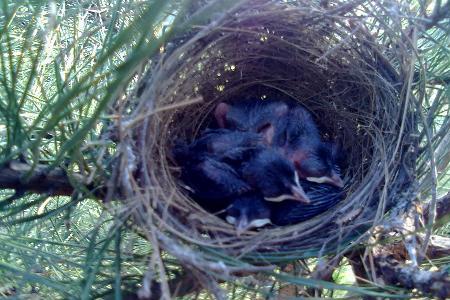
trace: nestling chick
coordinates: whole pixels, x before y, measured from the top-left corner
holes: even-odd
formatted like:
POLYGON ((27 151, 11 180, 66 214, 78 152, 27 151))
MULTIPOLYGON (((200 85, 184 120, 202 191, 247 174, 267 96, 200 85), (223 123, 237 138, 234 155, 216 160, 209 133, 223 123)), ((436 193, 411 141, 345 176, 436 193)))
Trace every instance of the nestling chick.
POLYGON ((225 216, 225 220, 229 223, 235 225, 237 235, 240 236, 244 232, 254 228, 259 228, 271 223, 270 217, 271 211, 268 203, 263 199, 262 195, 253 192, 237 197, 230 206, 226 209, 225 216))
POLYGON ((267 201, 281 201, 290 199, 308 203, 308 199, 300 185, 293 165, 277 152, 262 146, 250 147, 239 147, 243 145, 250 145, 251 138, 242 138, 252 134, 243 132, 230 132, 226 134, 219 134, 209 131, 209 133, 189 145, 177 145, 173 151, 176 160, 182 169, 181 178, 190 189, 193 197, 197 202, 210 211, 220 211, 230 204, 233 199, 250 191, 259 191, 267 201), (226 141, 228 141, 230 136, 235 136, 236 140, 231 141, 237 147, 228 149, 226 141), (210 148, 211 143, 217 145, 210 148), (238 144, 234 141, 241 140, 238 144))
POLYGON ((334 206, 345 197, 345 192, 343 189, 330 185, 319 184, 306 181, 301 181, 308 195, 311 200, 311 204, 307 205, 292 201, 286 201, 282 203, 270 204, 271 214, 271 220, 274 225, 282 226, 295 224, 312 218, 324 212, 334 206))
POLYGON ((266 145, 272 146, 279 149, 282 154, 294 164, 300 178, 313 182, 331 184, 339 187, 343 187, 343 182, 340 176, 333 172, 333 166, 336 165, 335 154, 335 147, 328 143, 322 142, 320 133, 310 113, 300 105, 288 104, 281 101, 271 101, 245 100, 232 105, 223 102, 218 104, 215 111, 215 116, 219 127, 242 131, 257 132, 262 134, 266 145))
POLYGON ((338 164, 337 153, 337 148, 335 144, 321 141, 321 137, 318 129, 310 113, 304 108, 300 106, 295 106, 289 112, 286 119, 279 121, 276 125, 274 144, 279 147, 281 152, 294 164, 300 178, 311 182, 332 184, 337 187, 342 187, 343 183, 342 178, 333 169, 338 164))
POLYGON ((268 148, 258 148, 254 153, 248 162, 244 163, 241 172, 243 177, 250 185, 263 194, 265 200, 273 202, 280 202, 286 200, 294 200, 308 204, 310 201, 300 184, 298 176, 291 162, 286 159, 276 150, 268 148))
POLYGON ((242 153, 249 149, 254 148, 263 144, 263 139, 261 134, 250 132, 239 132, 226 129, 206 129, 199 138, 192 142, 184 152, 188 152, 190 156, 193 155, 201 155, 205 153, 211 154, 218 159, 223 159, 228 157, 237 159, 243 155, 242 153))
POLYGON ((220 128, 227 128, 233 130, 261 133, 262 134, 267 145, 271 146, 275 130, 274 125, 276 121, 288 112, 288 105, 281 101, 273 101, 267 100, 263 101, 259 100, 245 100, 232 104, 225 103, 223 102, 218 104, 214 113, 217 123, 220 128))
POLYGON ((243 180, 240 174, 226 160, 234 162, 239 166, 238 162, 244 152, 248 150, 250 145, 259 141, 260 137, 254 134, 240 133, 221 130, 219 131, 207 131, 201 137, 190 144, 184 144, 180 143, 173 148, 173 155, 178 164, 181 166, 181 179, 187 186, 193 198, 206 209, 213 212, 225 209, 231 202, 232 197, 251 191, 251 186, 243 180))

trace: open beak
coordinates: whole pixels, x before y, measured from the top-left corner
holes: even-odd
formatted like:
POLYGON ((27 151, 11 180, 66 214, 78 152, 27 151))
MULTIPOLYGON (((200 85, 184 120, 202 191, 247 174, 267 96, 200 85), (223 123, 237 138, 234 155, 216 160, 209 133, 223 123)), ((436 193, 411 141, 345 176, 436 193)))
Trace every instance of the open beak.
POLYGON ((330 184, 339 188, 343 188, 344 187, 344 183, 340 176, 337 174, 333 172, 332 175, 332 176, 312 177, 307 177, 306 180, 317 183, 321 184, 324 183, 330 184))
POLYGON ((236 229, 236 233, 238 237, 243 233, 249 229, 250 229, 251 224, 248 222, 248 218, 244 215, 243 215, 237 220, 236 229))

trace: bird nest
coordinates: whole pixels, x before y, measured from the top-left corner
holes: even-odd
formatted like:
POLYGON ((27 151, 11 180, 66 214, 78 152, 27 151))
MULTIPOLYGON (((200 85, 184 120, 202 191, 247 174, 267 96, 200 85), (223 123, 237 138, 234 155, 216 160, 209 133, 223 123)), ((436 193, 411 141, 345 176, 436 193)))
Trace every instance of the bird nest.
POLYGON ((150 241, 183 262, 209 270, 239 268, 241 262, 270 262, 287 260, 297 257, 315 256, 339 249, 355 241, 376 224, 394 207, 410 203, 414 197, 416 133, 417 127, 411 96, 412 53, 399 29, 401 25, 394 9, 373 3, 351 2, 327 6, 327 2, 306 1, 289 4, 278 1, 245 1, 216 16, 209 24, 193 26, 191 31, 168 42, 142 79, 138 91, 131 101, 129 120, 121 124, 121 144, 122 162, 118 170, 121 180, 121 192, 126 195, 127 204, 136 222, 150 241), (295 225, 264 228, 237 236, 234 227, 217 216, 206 211, 190 198, 179 177, 180 171, 171 154, 175 141, 191 141, 214 123, 213 112, 218 103, 242 101, 246 99, 271 99, 297 101, 311 112, 324 137, 340 141, 347 158, 343 173, 346 183, 346 197, 332 208, 313 218, 295 225))

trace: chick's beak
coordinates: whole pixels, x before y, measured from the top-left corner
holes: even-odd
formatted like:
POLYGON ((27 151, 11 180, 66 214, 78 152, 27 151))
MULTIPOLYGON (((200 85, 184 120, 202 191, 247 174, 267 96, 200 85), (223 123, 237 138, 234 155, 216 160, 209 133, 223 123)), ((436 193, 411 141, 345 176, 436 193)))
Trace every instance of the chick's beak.
POLYGON ((283 194, 276 197, 267 197, 263 198, 267 201, 274 202, 281 202, 285 200, 292 200, 300 202, 304 204, 308 204, 311 202, 309 198, 305 192, 300 184, 299 178, 296 172, 295 175, 294 180, 295 184, 286 185, 286 188, 288 188, 290 193, 283 194))
POLYGON ((292 200, 295 200, 305 204, 309 204, 311 202, 309 198, 303 189, 300 185, 293 185, 291 186, 292 200))
POLYGON ((333 172, 331 176, 313 177, 308 177, 305 179, 311 182, 320 183, 318 184, 326 183, 330 184, 339 188, 343 188, 344 187, 344 183, 340 176, 337 173, 333 172))
POLYGON ((342 188, 344 187, 344 183, 342 179, 337 173, 333 172, 331 178, 331 182, 329 182, 337 187, 342 188))
POLYGON ((248 230, 250 228, 250 224, 247 217, 244 215, 243 215, 237 220, 237 224, 235 224, 236 228, 236 233, 238 237, 244 232, 248 230))
POLYGON ((308 204, 311 202, 309 198, 304 190, 300 184, 299 176, 298 175, 296 171, 294 174, 294 179, 295 185, 292 185, 291 188, 291 192, 294 197, 293 201, 294 200, 296 200, 303 203, 308 204))

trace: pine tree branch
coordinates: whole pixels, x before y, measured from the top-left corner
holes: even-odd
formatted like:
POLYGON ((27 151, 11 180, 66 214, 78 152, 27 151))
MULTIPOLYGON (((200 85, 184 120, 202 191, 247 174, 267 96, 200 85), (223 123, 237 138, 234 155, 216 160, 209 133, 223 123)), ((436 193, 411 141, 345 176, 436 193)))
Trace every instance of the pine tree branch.
POLYGON ((92 197, 100 198, 105 193, 104 189, 97 188, 92 185, 85 184, 84 177, 80 174, 74 173, 69 176, 65 170, 61 168, 50 168, 46 165, 40 164, 33 168, 31 165, 18 161, 11 161, 0 166, 0 189, 14 189, 18 195, 26 193, 46 194, 50 196, 69 196, 73 194, 76 185, 84 185, 89 191, 93 191, 91 194, 92 197))
MULTIPOLYGON (((379 284, 398 285, 407 289, 416 289, 425 295, 431 295, 437 298, 444 299, 450 297, 450 278, 446 272, 423 270, 416 266, 406 263, 408 256, 405 246, 403 242, 396 243, 384 246, 378 246, 365 257, 363 249, 358 249, 346 255, 349 261, 357 280, 358 285, 363 285, 369 282, 375 282, 379 284), (369 255, 372 255, 374 272, 369 272, 367 267, 371 266, 369 255), (375 274, 376 278, 372 278, 372 274, 375 274)), ((436 236, 432 236, 427 252, 427 258, 434 259, 450 255, 450 238, 436 236)), ((376 299, 366 295, 365 300, 376 299)))
POLYGON ((446 272, 440 271, 434 271, 422 270, 415 266, 411 265, 405 265, 395 258, 388 252, 375 256, 375 263, 379 272, 383 279, 384 283, 392 285, 398 285, 410 289, 416 289, 426 295, 430 294, 439 299, 448 299, 450 296, 450 278, 446 272))
MULTIPOLYGON (((383 284, 398 285, 408 289, 416 289, 423 294, 442 299, 450 297, 450 278, 446 272, 425 270, 414 264, 414 260, 410 256, 416 254, 411 249, 406 236, 405 240, 383 244, 379 243, 365 254, 363 249, 356 249, 346 255, 351 265, 359 285, 369 282, 374 282, 383 284), (413 264, 407 264, 407 260, 413 261, 413 264), (373 268, 372 272, 369 272, 368 268, 373 268)), ((434 235, 430 239, 425 256, 429 259, 435 259, 448 256, 450 255, 450 238, 434 235)), ((450 193, 438 200, 436 212, 436 221, 441 221, 450 214, 450 193)), ((404 217, 404 225, 410 232, 414 232, 414 227, 411 221, 414 217, 414 214, 406 214, 404 217)), ((422 244, 426 235, 415 233, 414 238, 418 245, 422 244)), ((424 218, 428 219, 428 207, 425 207, 424 218)), ((364 299, 373 299, 369 297, 364 299)))
POLYGON ((31 166, 25 163, 16 161, 12 161, 0 167, 0 189, 12 189, 19 191, 43 194, 48 194, 53 196, 62 195, 70 195, 75 191, 69 180, 65 170, 57 168, 50 170, 45 165, 38 165, 33 171, 31 166))

